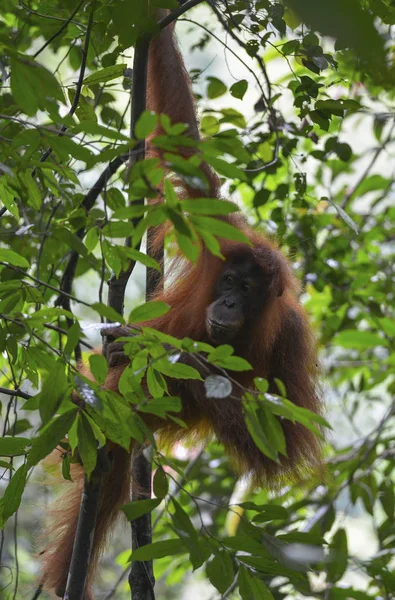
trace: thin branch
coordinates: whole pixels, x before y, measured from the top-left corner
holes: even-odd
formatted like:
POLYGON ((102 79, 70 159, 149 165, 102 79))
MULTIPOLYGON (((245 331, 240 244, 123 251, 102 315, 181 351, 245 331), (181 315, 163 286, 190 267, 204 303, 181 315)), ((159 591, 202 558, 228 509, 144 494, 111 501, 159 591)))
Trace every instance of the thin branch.
MULTIPOLYGON (((82 57, 81 66, 74 99, 71 107, 68 112, 68 116, 73 116, 78 106, 79 101, 85 75, 86 65, 90 41, 90 37, 93 23, 94 8, 90 14, 86 32, 84 46, 82 52, 82 57)), ((39 162, 45 162, 52 152, 52 148, 50 146, 41 157, 39 162)), ((59 134, 61 137, 67 130, 69 126, 63 125, 59 134)), ((34 177, 36 170, 36 166, 32 172, 32 177, 34 177)), ((84 0, 82 0, 76 10, 78 11, 84 0)), ((67 25, 65 24, 63 28, 67 25)))
POLYGON ((24 392, 22 390, 16 389, 11 390, 3 387, 0 387, 0 394, 4 394, 5 395, 15 397, 13 396, 19 397, 26 400, 30 399, 32 397, 31 395, 24 392))
MULTIPOLYGON (((35 58, 47 47, 51 44, 53 40, 61 34, 68 26, 72 21, 77 13, 80 9, 84 2, 84 0, 81 0, 80 2, 70 16, 63 24, 43 45, 33 56, 35 58)), ((24 8, 26 8, 25 5, 24 8)))
MULTIPOLYGON (((121 165, 127 161, 127 155, 122 155, 112 160, 86 195, 81 205, 88 213, 92 207, 96 200, 104 188, 108 181, 121 165)), ((62 306, 65 308, 62 298, 62 296, 74 299, 71 295, 72 286, 79 257, 78 253, 74 249, 70 254, 70 258, 63 274, 59 292, 59 296, 55 302, 55 306, 62 306)), ((85 236, 85 229, 82 228, 75 233, 81 239, 85 236)))
MULTIPOLYGON (((263 88, 259 81, 259 87, 261 91, 263 100, 265 104, 265 108, 269 111, 272 122, 270 129, 272 132, 273 130, 276 137, 273 159, 267 163, 262 164, 260 167, 253 169, 244 169, 244 172, 249 173, 258 173, 263 171, 276 164, 278 160, 280 142, 276 125, 278 121, 275 110, 272 105, 272 89, 265 64, 262 58, 258 54, 254 57, 258 63, 265 80, 267 88, 267 94, 263 89, 263 88)), ((246 51, 246 45, 234 32, 228 25, 222 14, 217 7, 214 0, 207 0, 214 13, 225 30, 236 43, 246 51)), ((258 79, 254 72, 254 77, 257 81, 258 79)))
POLYGON ((202 3, 207 0, 189 0, 183 4, 183 5, 171 12, 166 16, 159 21, 158 24, 161 29, 165 28, 168 25, 175 21, 178 17, 197 5, 202 3))
POLYGON ((35 591, 34 595, 31 600, 37 600, 41 594, 43 590, 43 586, 40 584, 35 591))
POLYGON ((56 20, 62 22, 67 22, 67 24, 71 23, 79 27, 85 28, 86 26, 81 23, 77 21, 70 20, 70 18, 67 19, 60 17, 52 15, 48 15, 35 11, 30 8, 20 0, 19 0, 18 5, 29 13, 37 17, 42 18, 53 20, 56 20))
POLYGON ((371 170, 375 164, 380 155, 386 147, 389 142, 391 141, 393 132, 395 128, 395 121, 390 129, 387 137, 382 143, 376 150, 370 162, 362 173, 360 177, 357 182, 346 196, 340 206, 344 209, 348 203, 354 196, 363 182, 369 174, 371 170))
POLYGON ((116 593, 119 586, 125 578, 127 575, 129 571, 129 566, 127 566, 120 575, 118 579, 115 583, 113 587, 106 595, 103 599, 104 600, 110 600, 115 594, 116 593))
POLYGON ((65 296, 68 299, 88 307, 90 307, 90 304, 66 292, 65 291, 35 277, 26 272, 22 269, 13 265, 0 261, 0 265, 4 266, 22 274, 25 277, 35 282, 40 286, 43 286, 55 292, 61 296, 65 296))
POLYGON ((205 31, 209 35, 226 48, 226 50, 232 54, 249 72, 255 80, 263 96, 264 92, 265 93, 261 83, 258 77, 253 69, 233 50, 228 45, 209 29, 202 24, 189 18, 183 17, 185 18, 179 19, 179 22, 188 22, 199 27, 205 31))
MULTIPOLYGON (((68 335, 68 331, 60 327, 50 324, 44 324, 44 327, 51 330, 55 331, 64 335, 68 335)), ((79 344, 83 345, 84 346, 90 350, 94 350, 93 346, 87 342, 81 339, 79 339, 79 344)))
MULTIPOLYGON (((212 0, 207 0, 210 6, 217 17, 222 26, 225 30, 237 44, 245 50, 246 49, 246 45, 233 31, 228 25, 224 18, 222 14, 218 9, 214 1, 212 0)), ((268 77, 266 68, 264 63, 261 57, 257 54, 254 58, 256 59, 261 69, 265 79, 267 86, 267 95, 263 94, 264 99, 268 108, 270 107, 271 95, 271 83, 268 77)))

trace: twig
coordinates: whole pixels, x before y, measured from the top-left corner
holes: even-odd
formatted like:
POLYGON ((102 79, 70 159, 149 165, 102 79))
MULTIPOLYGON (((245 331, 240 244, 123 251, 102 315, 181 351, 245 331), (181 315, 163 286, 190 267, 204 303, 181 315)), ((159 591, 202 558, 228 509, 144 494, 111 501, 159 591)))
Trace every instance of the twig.
POLYGON ((35 592, 33 598, 32 596, 32 600, 37 600, 41 594, 43 590, 43 586, 40 584, 37 588, 35 592))
POLYGON ((374 165, 382 152, 385 148, 387 144, 391 141, 392 135, 395 128, 395 122, 394 122, 386 138, 382 143, 376 150, 370 162, 362 173, 359 179, 348 194, 346 196, 340 206, 344 209, 348 203, 353 197, 365 179, 369 174, 374 165))
POLYGON ((22 398, 26 400, 32 397, 31 395, 22 391, 18 389, 11 390, 3 387, 0 387, 0 394, 2 394, 14 397, 15 396, 22 398))
POLYGON ((60 17, 52 15, 47 15, 31 9, 21 0, 18 3, 20 7, 21 7, 29 13, 37 17, 42 18, 64 22, 75 24, 76 26, 85 28, 86 26, 81 23, 77 21, 70 20, 70 18, 67 19, 60 17))
MULTIPOLYGON (((51 330, 55 331, 64 335, 68 335, 68 331, 60 327, 50 324, 44 324, 44 327, 51 330)), ((92 345, 85 341, 81 339, 79 339, 79 344, 80 344, 84 346, 90 350, 93 350, 94 348, 92 345)))
MULTIPOLYGON (((212 0, 207 0, 210 6, 216 15, 219 21, 225 30, 232 38, 238 45, 245 49, 245 44, 233 31, 228 25, 225 20, 222 14, 218 9, 214 1, 212 0)), ((255 57, 261 69, 265 79, 267 86, 267 94, 262 94, 268 108, 270 109, 271 93, 271 84, 267 74, 267 71, 264 63, 262 59, 258 54, 255 57)))
MULTIPOLYGON (((84 0, 81 0, 80 2, 67 20, 63 24, 43 45, 33 56, 35 58, 47 47, 51 44, 53 40, 61 34, 68 26, 72 21, 84 2, 84 0)), ((23 8, 28 9, 23 4, 23 8)), ((89 25, 88 28, 89 30, 89 25)))
MULTIPOLYGON (((249 173, 258 173, 263 171, 276 164, 278 160, 278 156, 280 144, 277 127, 276 124, 278 121, 276 114, 271 102, 272 94, 271 83, 268 76, 266 67, 262 58, 258 54, 254 57, 257 61, 264 77, 267 88, 267 94, 263 89, 260 83, 259 84, 265 106, 270 114, 272 122, 271 131, 274 131, 276 139, 273 158, 271 161, 263 164, 259 167, 252 169, 244 169, 244 172, 249 173)), ((246 49, 246 45, 234 32, 228 25, 219 9, 218 9, 214 0, 207 0, 214 13, 225 30, 237 44, 245 50, 246 49)), ((254 74, 255 80, 259 78, 254 74)))
POLYGON ((22 274, 27 278, 35 282, 40 286, 43 286, 57 293, 61 296, 65 296, 68 299, 86 306, 90 308, 90 304, 68 293, 61 289, 55 287, 50 284, 35 277, 26 272, 22 269, 13 265, 0 261, 0 265, 4 266, 22 274))
POLYGON ((204 30, 208 34, 225 47, 227 51, 231 53, 249 72, 255 80, 263 96, 264 90, 260 81, 258 77, 252 68, 231 48, 222 40, 208 28, 202 24, 189 18, 184 17, 178 21, 182 22, 187 22, 197 26, 204 30))
MULTIPOLYGON (((118 169, 127 159, 127 155, 122 155, 112 160, 86 195, 81 205, 87 212, 92 208, 96 200, 102 191, 108 181, 118 169)), ((55 302, 55 306, 60 306, 66 308, 62 300, 62 296, 75 300, 70 294, 79 256, 77 252, 73 250, 70 255, 69 261, 64 271, 61 283, 59 292, 59 296, 55 302)), ((82 228, 75 233, 81 240, 84 236, 86 229, 82 228)))
POLYGON ((115 594, 119 586, 125 578, 127 575, 129 571, 129 566, 127 566, 120 575, 118 579, 111 590, 107 593, 103 600, 110 600, 115 594))
POLYGON ((171 12, 166 16, 159 21, 158 24, 161 29, 165 28, 166 26, 175 21, 178 17, 186 12, 190 9, 199 4, 203 3, 206 0, 189 0, 184 3, 178 8, 171 12))
MULTIPOLYGON (((78 106, 80 96, 84 80, 89 46, 90 42, 90 38, 93 22, 94 8, 90 14, 90 15, 86 32, 84 46, 82 52, 82 61, 74 99, 71 107, 68 112, 68 116, 73 116, 78 106)), ((39 162, 45 162, 52 152, 52 147, 49 147, 41 157, 39 162)), ((58 135, 61 136, 67 131, 68 127, 67 125, 63 125, 58 135)), ((32 177, 34 177, 36 170, 36 166, 32 171, 32 177)), ((84 0, 82 0, 76 11, 78 11, 84 0)), ((68 24, 67 22, 63 27, 63 30, 68 24)))

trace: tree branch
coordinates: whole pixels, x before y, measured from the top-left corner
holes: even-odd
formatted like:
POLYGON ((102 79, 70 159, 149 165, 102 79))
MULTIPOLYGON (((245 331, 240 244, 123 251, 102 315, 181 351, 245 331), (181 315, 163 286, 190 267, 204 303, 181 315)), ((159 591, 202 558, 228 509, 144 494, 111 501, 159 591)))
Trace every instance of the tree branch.
POLYGON ((161 29, 165 28, 168 25, 175 21, 178 17, 197 5, 202 3, 207 0, 188 0, 182 4, 179 8, 171 12, 165 17, 161 19, 158 23, 161 29))
MULTIPOLYGON (((73 116, 77 108, 85 75, 86 65, 90 41, 90 37, 93 23, 94 8, 90 14, 90 15, 86 32, 84 45, 82 53, 82 58, 78 81, 77 83, 75 96, 71 107, 68 113, 68 116, 73 116)), ((52 148, 49 146, 40 159, 39 163, 45 162, 52 152, 52 148)), ((67 130, 69 126, 63 125, 58 135, 62 136, 67 130)), ((68 24, 67 21, 59 31, 61 32, 68 24)), ((34 177, 36 170, 36 166, 32 171, 32 177, 34 177)), ((53 40, 49 39, 42 49, 53 40)), ((76 13, 79 9, 80 5, 82 5, 82 0, 80 4, 77 8, 76 13)), ((74 12, 71 17, 72 18, 74 16, 74 12)))
POLYGON ((0 393, 6 395, 19 397, 26 400, 32 397, 31 395, 24 392, 18 389, 15 389, 11 390, 7 388, 0 387, 0 393))
POLYGON ((83 600, 95 528, 99 505, 100 491, 102 475, 100 467, 97 467, 92 475, 90 480, 85 479, 84 487, 82 495, 79 515, 70 568, 63 600, 83 600))

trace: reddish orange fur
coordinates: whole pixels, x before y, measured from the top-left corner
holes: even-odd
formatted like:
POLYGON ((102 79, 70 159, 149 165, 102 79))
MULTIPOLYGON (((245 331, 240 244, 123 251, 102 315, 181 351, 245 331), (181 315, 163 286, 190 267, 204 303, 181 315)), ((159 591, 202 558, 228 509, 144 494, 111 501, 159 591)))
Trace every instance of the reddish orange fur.
MULTIPOLYGON (((275 376, 285 383, 289 399, 296 404, 320 413, 320 401, 316 393, 316 379, 317 375, 315 345, 305 313, 298 300, 299 285, 291 271, 290 265, 277 246, 258 233, 250 229, 243 217, 231 215, 227 220, 244 232, 252 246, 221 240, 221 250, 225 258, 242 254, 251 256, 271 278, 274 291, 266 305, 254 332, 245 332, 245 344, 235 349, 253 365, 253 371, 232 374, 243 386, 250 387, 255 376, 265 377, 271 381, 271 391, 277 391, 272 381, 275 376)), ((188 434, 201 441, 214 432, 241 473, 251 473, 256 482, 277 486, 289 477, 298 478, 306 469, 315 469, 320 463, 319 444, 314 436, 302 426, 282 421, 287 441, 288 457, 279 465, 268 459, 258 450, 247 431, 241 406, 241 400, 228 399, 220 401, 206 398, 200 382, 168 383, 181 396, 183 404, 181 418, 188 423, 188 434)), ((203 246, 195 267, 180 257, 176 257, 177 279, 163 291, 158 291, 154 298, 168 303, 172 308, 169 313, 145 324, 179 338, 188 337, 201 341, 208 341, 205 323, 205 312, 213 298, 214 286, 224 262, 210 254, 203 246)), ((173 122, 185 122, 189 124, 189 135, 198 140, 195 109, 189 81, 182 59, 174 41, 172 29, 167 27, 151 45, 149 62, 147 106, 155 111, 167 113, 173 122)), ((59 514, 54 527, 56 538, 44 553, 43 580, 46 589, 62 591, 65 586, 77 522, 83 477, 82 471, 74 488, 60 504, 59 514)), ((101 504, 93 547, 92 565, 89 580, 108 531, 120 506, 128 497, 130 456, 123 449, 115 447, 113 451, 113 471, 104 479, 101 504)), ((171 444, 185 437, 185 431, 171 421, 161 421, 148 415, 142 415, 150 427, 157 432, 161 440, 171 444)), ((219 180, 205 163, 200 166, 209 182, 211 196, 218 196, 219 180)), ((116 391, 124 366, 110 369, 105 388, 116 391)), ((160 247, 166 230, 160 228, 154 233, 153 246, 160 247)), ((193 198, 199 194, 185 185, 185 195, 193 198)), ((161 154, 151 145, 148 154, 162 159, 161 154)), ((87 588, 85 600, 92 600, 91 590, 87 588)), ((162 132, 159 127, 151 139, 162 132)), ((81 368, 85 375, 90 375, 86 368, 81 368)), ((240 394, 236 388, 234 394, 240 394)))

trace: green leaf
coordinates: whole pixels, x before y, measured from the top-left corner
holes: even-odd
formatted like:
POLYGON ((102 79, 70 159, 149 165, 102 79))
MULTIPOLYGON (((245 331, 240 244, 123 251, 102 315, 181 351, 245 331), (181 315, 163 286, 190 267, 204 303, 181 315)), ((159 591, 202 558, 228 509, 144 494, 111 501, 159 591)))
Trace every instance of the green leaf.
POLYGON ((194 199, 186 199, 182 201, 182 209, 186 212, 193 214, 212 215, 227 215, 231 213, 239 211, 239 207, 234 203, 229 201, 212 198, 198 198, 194 199))
POLYGON ((243 566, 241 566, 238 573, 238 577, 239 589, 242 600, 274 600, 274 597, 268 588, 258 576, 253 574, 243 566))
POLYGON ((196 228, 200 230, 204 230, 211 233, 216 236, 226 239, 232 240, 251 245, 250 241, 241 230, 230 224, 213 217, 191 216, 190 219, 196 228))
POLYGON ((180 538, 164 540, 142 546, 133 552, 130 558, 130 561, 145 561, 167 557, 187 553, 187 548, 180 538))
POLYGON ((387 346, 388 344, 385 338, 380 337, 378 334, 367 331, 353 330, 345 330, 338 333, 333 340, 333 344, 347 348, 353 348, 362 350, 376 347, 377 346, 387 346))
POLYGON ((109 321, 114 323, 117 322, 124 324, 125 320, 115 309, 111 308, 100 302, 96 302, 91 305, 91 308, 96 311, 99 315, 108 319, 109 321))
POLYGON ((189 260, 193 263, 196 263, 200 252, 199 245, 195 242, 189 237, 183 235, 176 231, 175 233, 178 245, 183 255, 189 260))
POLYGON ((319 31, 323 34, 337 39, 336 47, 343 48, 352 48, 359 61, 362 61, 363 68, 369 72, 371 76, 381 81, 386 74, 386 57, 384 47, 384 41, 375 26, 376 11, 364 10, 359 0, 333 0, 329 3, 318 3, 314 0, 289 0, 287 5, 294 10, 313 31, 319 31))
POLYGON ((390 185, 391 181, 379 174, 374 174, 364 179, 357 189, 357 195, 361 196, 369 192, 380 190, 385 190, 390 185))
POLYGON ((35 181, 29 171, 24 173, 20 173, 19 176, 25 185, 27 189, 28 195, 28 204, 32 206, 35 210, 40 210, 42 202, 42 198, 40 190, 35 181))
POLYGON ((96 465, 97 459, 97 442, 90 423, 85 415, 82 412, 78 414, 77 423, 78 451, 88 478, 89 478, 96 465))
POLYGON ((344 529, 340 528, 335 534, 331 543, 330 544, 330 549, 329 560, 327 568, 327 576, 329 581, 334 583, 340 580, 347 569, 348 557, 348 551, 347 536, 344 529))
POLYGON ((343 99, 333 100, 335 99, 330 99, 326 100, 318 100, 315 105, 316 110, 328 113, 342 116, 344 110, 356 111, 361 109, 361 105, 355 100, 343 99))
POLYGON ((245 409, 245 421, 248 429, 254 442, 263 454, 267 456, 275 462, 279 462, 279 453, 286 455, 286 444, 283 430, 276 416, 263 405, 256 405, 254 401, 243 401, 243 405, 245 409))
POLYGON ((96 71, 90 75, 85 78, 83 83, 87 85, 92 85, 109 81, 122 76, 127 66, 125 62, 124 64, 118 64, 103 68, 96 71))
MULTIPOLYGON (((273 145, 267 141, 262 143, 258 147, 257 154, 265 163, 269 163, 273 159, 274 151, 273 145)), ((260 190, 256 196, 255 203, 257 202, 261 204, 264 204, 263 198, 266 193, 269 197, 270 193, 269 190, 260 190)), ((265 201, 268 199, 266 197, 265 201)))
POLYGON ((132 225, 128 222, 122 221, 110 220, 102 229, 102 235, 106 237, 113 238, 126 238, 131 236, 132 230, 132 225))
POLYGON ((259 522, 257 523, 265 522, 273 520, 286 520, 289 516, 289 512, 285 507, 278 505, 267 504, 256 508, 256 510, 259 510, 259 514, 255 515, 252 522, 259 522))
POLYGON ((293 54, 299 49, 300 45, 300 44, 299 40, 294 40, 289 41, 285 43, 281 46, 281 51, 284 55, 288 55, 293 54))
POLYGON ((385 334, 391 337, 395 337, 395 322, 394 320, 387 317, 386 317, 379 319, 380 324, 385 334))
POLYGON ((207 87, 207 92, 208 98, 213 99, 217 98, 221 96, 227 92, 227 88, 225 84, 220 80, 217 78, 212 76, 207 78, 209 82, 208 89, 207 87))
POLYGON ((29 268, 30 264, 26 259, 18 254, 12 250, 7 249, 3 248, 0 248, 0 261, 7 263, 11 265, 23 268, 29 268))
POLYGON ((159 371, 165 375, 178 379, 195 379, 202 380, 201 376, 197 370, 189 365, 179 362, 171 362, 170 358, 167 357, 155 363, 155 368, 159 371))
POLYGON ((165 497, 168 493, 169 489, 169 484, 167 476, 165 471, 163 467, 159 466, 156 471, 153 480, 153 487, 154 493, 156 497, 161 499, 165 497))
POLYGON ((150 366, 147 369, 146 379, 148 387, 149 394, 153 397, 162 397, 167 388, 166 383, 163 377, 157 370, 150 366))
POLYGON ((201 119, 200 128, 203 135, 208 136, 213 136, 219 132, 220 126, 217 118, 210 115, 206 115, 201 119))
POLYGON ((68 390, 68 380, 65 371, 65 364, 59 359, 43 383, 41 391, 38 395, 39 397, 39 408, 40 414, 43 424, 46 424, 49 420, 57 411, 68 390))
POLYGON ((393 483, 392 481, 384 481, 380 484, 379 495, 380 501, 387 516, 392 521, 394 516, 395 510, 395 495, 393 483))
MULTIPOLYGON (((233 108, 226 108, 221 110, 222 116, 220 123, 228 123, 232 124, 237 127, 243 129, 247 127, 246 119, 243 114, 233 108)), ((231 152, 232 156, 234 154, 231 152)), ((217 170, 221 172, 220 169, 217 170)))
POLYGON ((134 261, 139 262, 145 266, 156 270, 160 272, 161 268, 158 262, 153 258, 135 249, 131 248, 122 248, 126 256, 134 261))
POLYGON ((189 550, 191 562, 194 570, 200 567, 205 560, 205 556, 202 547, 200 546, 198 537, 189 516, 173 496, 172 501, 175 511, 171 516, 175 530, 189 550))
POLYGON ((64 349, 65 354, 70 354, 75 348, 81 336, 81 328, 78 322, 75 322, 69 329, 67 333, 67 342, 64 349))
POLYGON ((30 467, 35 465, 46 456, 50 454, 64 437, 73 423, 78 413, 78 408, 73 409, 68 411, 52 420, 40 433, 40 435, 32 440, 32 446, 28 456, 27 465, 30 467))
POLYGON ((16 422, 10 424, 6 431, 5 435, 10 435, 15 436, 19 434, 24 432, 29 429, 33 426, 28 419, 23 418, 19 418, 16 422))
POLYGON ((230 92, 232 96, 238 99, 242 100, 248 88, 248 82, 245 80, 240 80, 232 85, 230 89, 230 92))
POLYGON ((166 202, 169 206, 176 207, 179 201, 175 190, 173 185, 169 179, 166 179, 164 183, 164 193, 166 201, 166 202))
POLYGON ((62 466, 61 464, 62 470, 62 475, 65 480, 73 481, 72 480, 70 472, 70 463, 71 465, 70 457, 66 454, 65 453, 62 457, 62 466))
POLYGON ((157 318, 164 315, 168 313, 170 309, 170 306, 164 302, 160 301, 150 301, 132 310, 129 316, 128 321, 130 323, 137 323, 157 318))
POLYGON ((103 385, 106 380, 108 372, 108 365, 107 361, 104 356, 98 354, 94 354, 89 357, 89 363, 91 372, 94 377, 96 382, 99 386, 103 385))
POLYGON ((27 453, 27 451, 31 444, 31 440, 27 438, 21 437, 9 437, 0 437, 0 456, 14 456, 23 455, 27 453))
POLYGON ((340 216, 351 229, 357 234, 359 233, 359 229, 355 223, 351 218, 344 210, 343 208, 335 203, 330 199, 326 197, 325 198, 321 198, 329 202, 336 210, 340 216))
POLYGON ((227 357, 222 358, 224 359, 219 358, 214 360, 213 363, 221 367, 231 371, 242 371, 251 370, 252 368, 251 364, 246 360, 240 357, 232 356, 227 357))
POLYGON ((225 593, 232 583, 234 578, 234 569, 232 560, 230 554, 226 551, 222 550, 218 550, 215 554, 214 558, 207 564, 206 571, 209 579, 212 584, 221 594, 225 593))
POLYGON ((10 61, 11 69, 11 88, 13 96, 16 102, 27 115, 34 115, 40 107, 43 110, 47 109, 55 99, 65 103, 63 94, 59 84, 53 74, 38 63, 26 56, 18 57, 13 56, 10 61))
POLYGON ((236 164, 210 155, 211 156, 207 156, 207 162, 217 171, 222 175, 231 179, 238 179, 241 181, 246 181, 247 177, 243 170, 239 168, 236 164))
POLYGON ((85 246, 78 236, 65 227, 58 227, 53 230, 53 234, 54 238, 58 239, 65 244, 71 248, 81 256, 86 257, 87 255, 87 251, 85 246))
POLYGON ((175 396, 162 396, 158 398, 151 398, 145 403, 139 405, 139 411, 154 414, 164 419, 166 418, 168 412, 179 412, 181 409, 181 401, 179 397, 175 396))
POLYGON ((135 127, 134 134, 137 139, 143 140, 153 133, 156 127, 158 119, 157 114, 149 110, 147 110, 142 113, 137 122, 135 127))
POLYGON ((17 511, 20 505, 23 492, 25 487, 28 470, 27 464, 22 464, 13 475, 5 491, 3 499, 4 501, 3 515, 4 522, 17 511))
MULTIPOLYGON (((139 500, 137 501, 131 502, 122 506, 121 509, 125 514, 129 521, 133 521, 142 516, 153 511, 162 501, 162 498, 156 498, 154 499, 139 500)), ((134 558, 132 555, 132 561, 134 558)))

